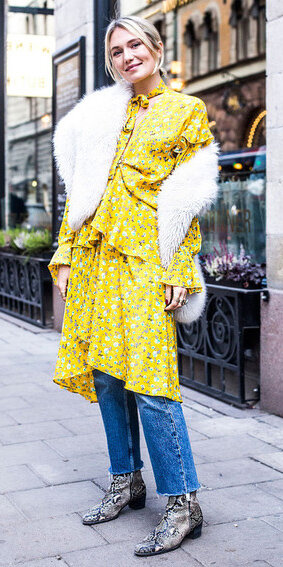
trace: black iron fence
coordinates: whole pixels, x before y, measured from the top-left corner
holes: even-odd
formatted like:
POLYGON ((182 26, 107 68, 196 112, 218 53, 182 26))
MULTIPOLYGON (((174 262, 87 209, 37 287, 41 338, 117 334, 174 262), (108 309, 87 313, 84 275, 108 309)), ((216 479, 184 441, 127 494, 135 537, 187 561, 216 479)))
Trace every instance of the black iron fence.
POLYGON ((50 260, 49 258, 33 258, 21 256, 17 256, 11 253, 4 252, 0 252, 0 311, 10 314, 41 327, 47 327, 52 325, 52 281, 47 266, 50 260))
POLYGON ((191 325, 179 324, 177 329, 178 339, 178 351, 180 382, 216 398, 241 406, 259 398, 260 362, 259 350, 260 340, 260 289, 251 290, 207 284, 208 297, 205 310, 201 318, 191 325))

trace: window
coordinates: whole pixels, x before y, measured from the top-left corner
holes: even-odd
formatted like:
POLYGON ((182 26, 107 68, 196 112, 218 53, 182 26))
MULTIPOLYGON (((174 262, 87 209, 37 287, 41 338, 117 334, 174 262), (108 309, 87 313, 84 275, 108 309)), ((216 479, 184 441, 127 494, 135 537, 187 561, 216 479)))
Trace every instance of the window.
POLYGON ((204 38, 207 42, 208 62, 208 71, 212 71, 216 69, 218 65, 218 22, 216 17, 211 11, 207 11, 204 16, 204 38))
POLYGON ((52 106, 51 89, 52 82, 51 63, 51 54, 54 50, 54 20, 53 16, 54 0, 38 0, 35 7, 30 0, 23 0, 16 2, 9 0, 8 4, 7 27, 8 38, 7 57, 7 101, 6 106, 7 170, 6 219, 8 227, 39 228, 51 228, 52 194, 52 169, 51 146, 52 106), (27 63, 29 52, 37 54, 40 50, 42 68, 27 63), (19 12, 13 4, 21 4, 19 12), (43 12, 37 13, 36 8, 40 8, 43 12))
POLYGON ((257 46, 258 54, 262 54, 265 53, 266 47, 266 37, 265 33, 266 29, 265 4, 266 4, 265 0, 255 0, 251 8, 251 16, 257 20, 257 46))
POLYGON ((249 20, 245 10, 243 0, 233 0, 231 8, 231 14, 229 22, 232 27, 236 30, 236 58, 238 61, 247 58, 248 54, 249 23, 249 20))
POLYGON ((164 63, 166 63, 166 36, 165 21, 164 19, 160 19, 156 21, 155 20, 154 25, 157 29, 159 33, 164 46, 164 63))
POLYGON ((195 23, 191 20, 189 20, 186 26, 184 36, 184 41, 187 46, 190 50, 191 54, 191 76, 194 77, 198 76, 200 73, 200 40, 198 36, 197 36, 195 23))

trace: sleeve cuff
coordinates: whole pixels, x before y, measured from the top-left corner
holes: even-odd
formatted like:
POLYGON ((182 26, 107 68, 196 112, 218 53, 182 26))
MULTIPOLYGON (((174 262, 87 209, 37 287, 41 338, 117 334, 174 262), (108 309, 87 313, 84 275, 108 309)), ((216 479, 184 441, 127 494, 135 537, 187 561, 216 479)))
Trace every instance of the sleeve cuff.
POLYGON ((203 291, 202 285, 198 276, 198 272, 192 257, 187 255, 186 255, 185 259, 180 262, 180 258, 173 259, 173 260, 167 270, 164 270, 161 279, 161 283, 174 286, 183 287, 187 289, 189 294, 203 291))
POLYGON ((55 284, 57 283, 57 279, 58 271, 60 265, 71 265, 72 251, 72 250, 69 244, 65 244, 58 247, 58 248, 54 254, 48 266, 50 272, 52 277, 55 284))

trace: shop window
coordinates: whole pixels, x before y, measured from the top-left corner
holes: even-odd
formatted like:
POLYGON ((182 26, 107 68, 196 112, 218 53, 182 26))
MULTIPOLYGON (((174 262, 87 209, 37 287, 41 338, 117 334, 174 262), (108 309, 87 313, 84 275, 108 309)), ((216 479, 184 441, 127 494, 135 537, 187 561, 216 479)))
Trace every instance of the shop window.
POLYGON ((246 8, 245 3, 241 0, 233 0, 231 8, 231 14, 229 22, 231 26, 235 29, 236 33, 236 58, 238 61, 244 59, 248 57, 248 50, 249 28, 249 21, 248 16, 246 12, 246 8))
POLYGON ((207 11, 204 16, 204 38, 207 42, 208 60, 208 71, 212 71, 216 69, 218 65, 218 23, 217 18, 211 11, 207 11))
POLYGON ((255 0, 251 8, 251 16, 257 20, 257 46, 258 54, 263 54, 266 50, 266 22, 265 7, 266 3, 265 0, 255 0))
MULTIPOLYGON (((264 145, 257 148, 253 147, 241 149, 236 152, 229 152, 221 155, 219 159, 219 168, 220 172, 218 197, 216 202, 207 213, 200 218, 200 224, 203 237, 202 253, 212 252, 214 246, 219 250, 220 242, 224 242, 230 251, 238 256, 243 246, 246 254, 250 255, 255 262, 266 262, 265 243, 266 229, 265 225, 266 211, 266 199, 265 195, 266 185, 266 149, 264 145)), ((261 143, 264 138, 260 136, 256 142, 261 143)))
POLYGON ((184 41, 186 45, 189 49, 191 54, 191 77, 195 77, 199 76, 200 72, 200 52, 201 44, 200 39, 198 36, 195 23, 191 20, 189 20, 186 26, 184 36, 184 41))
POLYGON ((52 54, 55 50, 53 9, 55 0, 37 0, 36 5, 28 0, 22 0, 16 8, 17 1, 9 0, 7 14, 7 90, 6 94, 7 154, 6 164, 7 172, 7 190, 5 199, 6 223, 10 228, 51 228, 52 194, 52 159, 51 155, 52 99, 52 54), (37 12, 38 7, 41 11, 37 12))

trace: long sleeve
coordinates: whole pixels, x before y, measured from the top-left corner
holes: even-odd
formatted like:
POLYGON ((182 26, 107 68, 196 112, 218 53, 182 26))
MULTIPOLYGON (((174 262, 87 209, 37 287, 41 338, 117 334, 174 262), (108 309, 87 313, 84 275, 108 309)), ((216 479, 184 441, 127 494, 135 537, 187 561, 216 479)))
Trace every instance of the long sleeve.
POLYGON ((198 170, 194 185, 190 188, 190 169, 186 170, 195 159, 196 155, 200 156, 206 147, 210 145, 213 140, 213 136, 210 132, 205 104, 197 98, 193 113, 184 124, 184 128, 173 151, 177 155, 173 175, 168 181, 170 185, 174 176, 178 183, 173 187, 175 191, 169 186, 171 193, 175 197, 170 208, 168 208, 168 200, 165 204, 164 213, 160 215, 160 226, 161 241, 167 244, 162 247, 163 257, 171 260, 166 262, 167 266, 163 273, 162 282, 169 285, 185 287, 189 293, 202 292, 202 287, 193 258, 201 249, 201 235, 197 213, 191 205, 198 195, 199 182, 206 173, 200 166, 198 170), (174 238, 175 232, 178 236, 183 233, 183 238, 177 248, 174 238), (162 223, 163 217, 166 228, 166 235, 163 240, 162 223), (168 242, 173 242, 175 251, 169 252, 168 242), (172 212, 172 223, 170 229, 167 222, 172 212), (182 192, 178 204, 178 190, 182 186, 182 192))
POLYGON ((161 282, 165 284, 187 288, 189 293, 200 292, 203 290, 193 258, 200 250, 201 246, 201 236, 198 218, 194 216, 188 232, 185 238, 179 248, 175 253, 167 269, 163 271, 161 282))
POLYGON ((76 233, 76 232, 70 229, 67 220, 68 216, 69 204, 68 200, 67 200, 58 239, 58 247, 51 260, 48 267, 51 273, 51 274, 55 284, 57 280, 58 270, 60 265, 71 265, 72 251, 72 247, 76 233))
POLYGON ((171 151, 176 154, 175 168, 162 184, 158 196, 158 228, 160 257, 163 267, 167 268, 188 234, 193 219, 204 213, 216 199, 218 188, 217 182, 218 174, 218 162, 217 158, 218 146, 213 141, 213 136, 209 129, 206 108, 202 101, 195 99, 193 110, 185 120, 182 130, 171 151))

